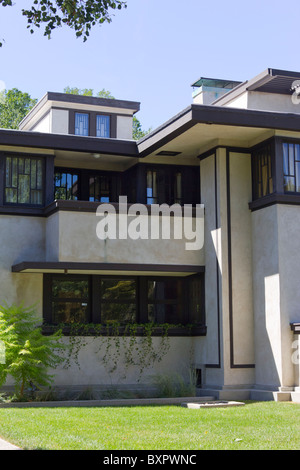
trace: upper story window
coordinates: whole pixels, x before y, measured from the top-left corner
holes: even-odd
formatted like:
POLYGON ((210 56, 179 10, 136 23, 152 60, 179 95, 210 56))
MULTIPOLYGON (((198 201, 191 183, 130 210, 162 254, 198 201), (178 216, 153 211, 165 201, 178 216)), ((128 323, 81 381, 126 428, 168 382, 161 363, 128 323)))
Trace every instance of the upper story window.
POLYGON ((111 183, 111 177, 108 175, 93 175, 89 177, 89 200, 92 201, 105 203, 110 202, 112 198, 111 183))
POLYGON ((70 117, 69 132, 76 135, 83 136, 92 136, 96 137, 105 138, 116 137, 116 116, 112 115, 100 114, 96 112, 80 112, 74 111, 70 113, 70 117))
POLYGON ((54 177, 54 199, 57 200, 61 199, 62 200, 77 200, 79 192, 79 174, 77 171, 73 171, 69 170, 70 171, 56 171, 54 177))
POLYGON ((75 135, 85 136, 89 136, 89 114, 76 112, 75 115, 75 135))
POLYGON ((252 154, 253 182, 253 199, 257 199, 268 195, 273 193, 273 168, 272 147, 270 143, 258 148, 254 150, 252 154))
POLYGON ((146 188, 147 204, 160 204, 165 203, 171 205, 175 203, 182 204, 182 176, 181 172, 172 168, 162 168, 158 169, 147 169, 147 186, 146 188))
POLYGON ((106 115, 97 115, 96 118, 96 136, 98 137, 109 138, 110 136, 110 116, 106 115))
POLYGON ((18 204, 39 205, 43 205, 43 194, 44 190, 43 186, 44 178, 44 163, 42 158, 23 156, 6 156, 5 161, 5 181, 4 202, 7 204, 18 204))
POLYGON ((284 189, 285 192, 300 192, 300 144, 296 143, 291 143, 283 142, 283 167, 284 189))

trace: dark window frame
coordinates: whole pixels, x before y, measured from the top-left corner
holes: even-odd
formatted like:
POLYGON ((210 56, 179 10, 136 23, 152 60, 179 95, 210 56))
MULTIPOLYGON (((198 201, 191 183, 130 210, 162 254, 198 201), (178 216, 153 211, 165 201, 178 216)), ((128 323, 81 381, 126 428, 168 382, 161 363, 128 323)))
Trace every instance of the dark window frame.
MULTIPOLYGON (((71 280, 89 279, 89 299, 90 313, 89 317, 92 324, 101 324, 101 304, 108 303, 101 298, 101 290, 100 292, 101 279, 108 280, 116 279, 135 280, 136 284, 136 321, 133 323, 142 324, 149 323, 148 316, 148 290, 147 283, 152 280, 161 281, 167 280, 170 281, 179 280, 183 283, 184 295, 184 310, 183 315, 185 320, 182 326, 193 324, 203 330, 205 327, 205 293, 204 274, 200 273, 186 277, 178 276, 133 276, 129 274, 126 276, 110 275, 93 275, 85 274, 81 275, 67 274, 43 274, 43 314, 44 322, 48 325, 53 325, 52 316, 52 303, 53 299, 52 292, 52 283, 53 279, 71 280), (198 322, 192 322, 194 312, 191 312, 189 300, 189 281, 198 280, 201 291, 201 310, 199 314, 198 322)), ((172 324, 179 324, 175 320, 172 324)), ((68 326, 67 322, 65 325, 68 326)))
MULTIPOLYGON (((78 190, 77 197, 76 201, 90 201, 90 179, 94 177, 99 177, 103 176, 109 179, 110 190, 109 201, 111 203, 118 203, 118 196, 121 195, 122 181, 122 173, 117 171, 103 170, 83 169, 79 168, 63 167, 56 166, 54 169, 53 198, 55 197, 55 175, 58 173, 69 173, 78 174, 78 190)), ((100 203, 100 201, 94 201, 100 203)))
MULTIPOLYGON (((136 187, 134 192, 125 179, 125 189, 127 183, 127 193, 129 197, 129 203, 136 203, 147 204, 147 171, 155 171, 159 174, 166 172, 170 179, 173 174, 173 185, 175 182, 174 176, 177 173, 181 173, 181 201, 176 203, 182 206, 185 204, 190 204, 194 206, 201 203, 200 186, 200 166, 182 165, 177 165, 161 163, 139 163, 124 172, 126 177, 126 173, 132 177, 132 186, 136 187)), ((163 193, 163 184, 161 188, 157 187, 157 196, 154 202, 156 204, 166 204, 173 205, 176 201, 165 200, 163 193)))
POLYGON ((11 151, 0 151, 0 183, 2 186, 2 190, 0 190, 0 207, 6 208, 16 213, 24 213, 27 211, 41 211, 44 207, 53 202, 53 184, 51 176, 54 171, 54 156, 52 155, 40 153, 31 153, 11 151), (11 157, 37 159, 42 159, 42 169, 43 173, 42 180, 42 204, 17 203, 6 202, 5 198, 6 178, 6 157, 11 157))
POLYGON ((276 159, 275 144, 274 139, 269 139, 266 141, 262 142, 251 149, 252 185, 252 200, 257 200, 272 195, 276 190, 276 179, 277 175, 276 168, 276 159), (267 186, 265 194, 263 194, 263 177, 262 172, 264 166, 267 170, 267 186))
POLYGON ((283 190, 284 194, 289 195, 299 195, 300 191, 294 190, 295 191, 285 189, 285 178, 294 178, 295 184, 295 189, 297 186, 297 181, 300 188, 300 173, 299 176, 299 182, 297 176, 296 163, 299 163, 299 167, 300 165, 300 140, 284 138, 285 139, 281 139, 281 150, 282 168, 283 190), (284 169, 284 145, 288 145, 288 163, 289 171, 287 174, 284 169), (293 146, 293 169, 294 175, 292 174, 290 166, 291 161, 290 160, 290 146, 293 146), (299 159, 296 161, 295 154, 295 148, 296 144, 298 146, 299 154, 299 159))

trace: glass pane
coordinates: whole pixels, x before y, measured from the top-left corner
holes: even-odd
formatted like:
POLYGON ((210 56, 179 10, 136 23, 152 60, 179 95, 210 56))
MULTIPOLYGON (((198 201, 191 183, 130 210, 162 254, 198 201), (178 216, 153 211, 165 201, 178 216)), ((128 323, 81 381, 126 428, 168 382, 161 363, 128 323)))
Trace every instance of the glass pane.
POLYGON ((198 323, 202 322, 202 284, 200 280, 201 279, 196 278, 195 279, 191 279, 189 282, 189 293, 190 307, 189 305, 190 316, 189 321, 192 323, 198 323))
POLYGON ((300 192, 300 162, 296 162, 295 167, 296 165, 296 189, 294 189, 298 192, 300 192))
POLYGON ((149 301, 162 300, 178 300, 182 293, 182 282, 179 280, 156 280, 154 281, 148 281, 148 297, 149 301))
POLYGON ((6 186, 11 186, 11 158, 7 157, 6 160, 6 186))
POLYGON ((5 193, 5 198, 6 202, 11 203, 17 203, 17 189, 11 188, 6 188, 5 193))
POLYGON ((109 138, 110 136, 110 116, 108 116, 98 115, 96 119, 96 136, 98 137, 109 138))
POLYGON ((147 170, 147 190, 146 188, 147 193, 147 204, 152 204, 157 202, 157 175, 156 171, 147 170))
POLYGON ((30 176, 21 174, 19 175, 18 194, 18 202, 21 203, 30 203, 30 176))
POLYGON ((36 189, 36 160, 33 159, 31 162, 31 187, 32 189, 36 189))
POLYGON ((54 279, 52 283, 52 293, 53 297, 58 298, 64 298, 68 299, 73 298, 88 299, 89 293, 89 285, 88 280, 66 280, 54 279))
POLYGON ((89 115, 87 114, 79 113, 75 113, 75 135, 88 136, 89 134, 89 115))
POLYGON ((156 323, 185 324, 184 311, 183 306, 180 304, 174 303, 176 304, 148 304, 148 321, 156 323))
POLYGON ((136 297, 136 281, 131 279, 132 280, 122 279, 105 279, 101 281, 101 299, 107 301, 111 302, 130 301, 135 301, 136 297))
POLYGON ((182 196, 181 191, 181 173, 176 173, 175 178, 175 203, 180 203, 181 201, 182 196))
POLYGON ((17 188, 18 182, 18 158, 12 158, 12 186, 16 188, 17 188))
POLYGON ((300 146, 299 144, 295 144, 295 159, 296 161, 300 161, 300 146))
POLYGON ((288 175, 289 173, 288 167, 289 169, 288 160, 288 144, 284 143, 283 146, 283 167, 284 175, 288 175))
POLYGON ((37 187, 38 189, 42 189, 43 185, 43 167, 42 162, 41 160, 37 160, 37 187))
POLYGON ((83 323, 88 322, 88 302, 52 302, 52 321, 55 323, 83 323))
POLYGON ((294 192, 295 190, 295 178, 293 177, 285 176, 284 179, 284 191, 290 192, 294 192))
POLYGON ((268 168, 265 164, 262 168, 262 196, 264 196, 268 194, 268 168))
POLYGON ((115 323, 113 322, 122 323, 127 323, 131 322, 131 323, 136 321, 136 303, 129 304, 115 303, 101 303, 101 323, 115 323))
POLYGON ((294 146, 293 144, 289 144, 289 175, 295 176, 294 175, 294 146))

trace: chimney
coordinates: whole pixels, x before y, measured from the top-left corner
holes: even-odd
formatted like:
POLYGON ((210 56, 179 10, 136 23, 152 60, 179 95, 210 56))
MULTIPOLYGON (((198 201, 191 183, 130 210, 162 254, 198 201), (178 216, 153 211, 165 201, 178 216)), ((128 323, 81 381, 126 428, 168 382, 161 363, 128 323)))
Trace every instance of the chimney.
POLYGON ((211 105, 214 101, 228 92, 234 88, 242 82, 217 79, 207 78, 202 77, 192 84, 193 90, 192 96, 193 98, 193 103, 196 104, 211 105))

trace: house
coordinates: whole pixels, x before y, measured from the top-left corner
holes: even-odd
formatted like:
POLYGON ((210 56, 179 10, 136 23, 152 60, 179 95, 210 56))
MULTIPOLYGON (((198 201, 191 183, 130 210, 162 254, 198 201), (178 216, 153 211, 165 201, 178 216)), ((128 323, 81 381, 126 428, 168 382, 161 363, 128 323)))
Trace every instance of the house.
POLYGON ((211 394, 222 399, 253 399, 300 400, 298 337, 300 329, 300 237, 300 104, 298 98, 300 72, 269 69, 247 82, 202 78, 193 83, 193 103, 137 142, 131 139, 132 120, 140 105, 136 102, 80 96, 48 92, 21 122, 19 130, 0 130, 0 178, 3 189, 0 193, 0 223, 2 238, 0 261, 1 298, 8 303, 36 304, 46 330, 53 325, 64 325, 67 340, 74 324, 99 326, 102 335, 87 335, 82 328, 78 334, 85 339, 77 359, 69 367, 55 370, 55 385, 59 388, 104 387, 111 383, 130 387, 138 384, 147 387, 153 374, 178 373, 187 378, 191 367, 197 372, 199 394, 211 394), (152 329, 152 362, 146 363, 141 378, 139 371, 146 342, 141 342, 148 324, 152 329), (111 365, 107 368, 105 353, 98 352, 104 342, 109 345, 111 365), (139 357, 125 363, 131 346, 139 357), (121 325, 125 343, 120 346, 120 331, 113 328, 121 325), (163 232, 163 222, 169 223, 169 232, 163 232), (164 333, 167 324, 168 346, 164 333))

